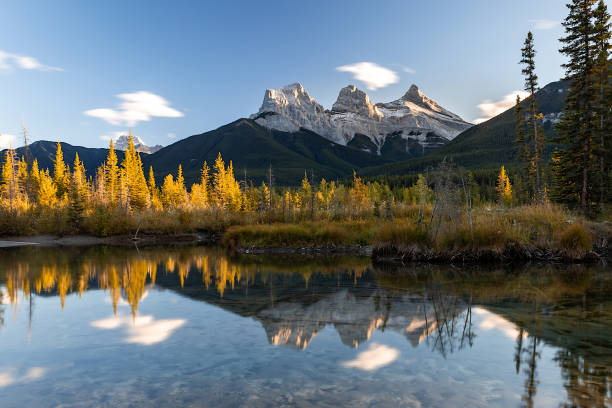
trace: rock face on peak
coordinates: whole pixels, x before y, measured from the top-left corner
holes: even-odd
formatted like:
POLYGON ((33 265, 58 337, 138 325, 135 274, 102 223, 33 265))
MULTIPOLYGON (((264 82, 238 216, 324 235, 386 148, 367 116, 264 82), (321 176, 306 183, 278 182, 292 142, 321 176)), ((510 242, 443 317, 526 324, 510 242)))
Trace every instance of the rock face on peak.
MULTIPOLYGON (((133 136, 132 135, 135 149, 137 152, 151 154, 157 152, 164 147, 160 145, 156 145, 151 147, 146 145, 138 136, 133 136)), ((114 141, 114 145, 117 150, 125 151, 128 147, 128 135, 121 135, 114 141)))
POLYGON ((395 102, 403 102, 403 105, 407 106, 408 103, 412 103, 418 106, 441 114, 460 121, 462 120, 459 116, 452 113, 442 107, 437 103, 422 93, 418 87, 413 84, 401 99, 395 102))
POLYGON ((257 114, 251 116, 257 123, 269 128, 289 132, 295 132, 302 128, 310 130, 333 141, 340 142, 336 137, 333 127, 323 106, 316 102, 308 93, 299 82, 276 89, 270 89, 266 90, 261 108, 257 114))
POLYGON ((332 114, 345 113, 353 113, 374 119, 381 119, 382 115, 371 101, 366 93, 360 90, 353 85, 349 85, 341 90, 337 99, 332 108, 332 114))
POLYGON ((457 115, 450 112, 422 93, 416 85, 412 85, 402 98, 391 102, 374 104, 367 94, 353 85, 349 85, 341 90, 336 101, 330 110, 326 110, 310 96, 301 84, 297 83, 280 88, 266 90, 261 109, 250 118, 265 127, 283 131, 294 132, 303 127, 339 144, 348 145, 379 155, 389 155, 400 158, 421 156, 445 144, 460 133, 472 126, 457 115))

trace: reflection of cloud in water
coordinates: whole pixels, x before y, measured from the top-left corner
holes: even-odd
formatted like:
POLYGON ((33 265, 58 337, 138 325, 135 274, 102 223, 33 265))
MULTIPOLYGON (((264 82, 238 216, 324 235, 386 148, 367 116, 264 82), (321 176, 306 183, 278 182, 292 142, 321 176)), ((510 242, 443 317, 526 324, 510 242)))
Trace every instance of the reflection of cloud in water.
POLYGON ((368 350, 359 353, 355 359, 350 361, 344 362, 342 365, 346 367, 357 368, 366 371, 371 371, 390 364, 394 362, 399 357, 399 352, 397 349, 376 343, 372 343, 368 350))
POLYGON ((4 290, 0 286, 0 304, 5 305, 9 305, 13 303, 9 295, 8 291, 4 290))
POLYGON ((138 316, 135 318, 119 315, 92 322, 91 326, 101 329, 112 330, 124 328, 127 334, 126 343, 134 343, 144 345, 150 345, 165 341, 171 334, 185 323, 186 319, 168 319, 156 320, 152 315, 138 316))
MULTIPOLYGON (((483 330, 487 331, 496 329, 500 331, 510 338, 515 339, 519 336, 519 331, 515 325, 506 319, 481 307, 472 307, 472 312, 483 318, 478 327, 483 330)), ((524 337, 526 337, 528 333, 524 332, 524 337)))
POLYGON ((41 378, 45 374, 47 370, 41 367, 33 367, 28 369, 24 375, 20 376, 15 374, 15 369, 1 369, 0 376, 0 388, 9 386, 14 384, 36 380, 41 378))

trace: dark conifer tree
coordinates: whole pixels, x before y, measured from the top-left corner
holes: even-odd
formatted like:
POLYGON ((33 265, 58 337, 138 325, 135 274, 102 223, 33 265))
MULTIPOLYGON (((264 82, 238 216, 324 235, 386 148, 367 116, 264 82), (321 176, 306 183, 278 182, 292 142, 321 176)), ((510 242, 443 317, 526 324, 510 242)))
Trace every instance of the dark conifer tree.
POLYGON ((519 188, 518 194, 521 200, 525 199, 526 201, 533 193, 534 189, 532 179, 532 172, 531 147, 527 138, 526 129, 525 113, 523 103, 519 95, 517 95, 514 113, 515 113, 516 132, 517 154, 518 160, 521 165, 521 171, 517 174, 519 188))
POLYGON ((555 196, 561 201, 570 203, 574 202, 575 197, 579 197, 579 205, 585 214, 590 213, 592 202, 593 178, 593 137, 595 133, 594 124, 595 103, 593 81, 593 69, 596 55, 593 22, 595 0, 574 0, 568 5, 569 13, 563 23, 567 35, 560 40, 563 45, 560 51, 568 57, 568 61, 563 66, 566 71, 566 79, 570 82, 562 117, 557 127, 559 135, 557 142, 565 146, 559 153, 557 159, 566 171, 558 174, 555 196), (568 194, 568 186, 572 186, 576 194, 568 194), (571 162, 571 166, 565 165, 571 162))
POLYGON ((538 110, 535 94, 539 89, 538 84, 538 77, 535 71, 535 51, 533 35, 530 31, 525 40, 524 46, 522 49, 522 58, 520 63, 524 65, 522 72, 525 77, 525 90, 529 92, 530 96, 529 98, 527 126, 528 132, 525 138, 530 141, 530 167, 533 167, 535 179, 534 184, 534 196, 539 203, 543 197, 542 179, 541 170, 541 161, 543 150, 544 141, 543 132, 538 123, 541 118, 541 115, 538 110))
POLYGON ((608 175, 610 168, 610 141, 612 128, 611 124, 612 90, 610 83, 610 40, 612 35, 611 31, 610 18, 605 2, 600 0, 594 12, 594 28, 593 39, 595 46, 594 78, 593 82, 596 107, 595 114, 596 118, 594 143, 598 146, 594 149, 598 160, 599 201, 601 206, 606 201, 609 188, 609 179, 608 175))

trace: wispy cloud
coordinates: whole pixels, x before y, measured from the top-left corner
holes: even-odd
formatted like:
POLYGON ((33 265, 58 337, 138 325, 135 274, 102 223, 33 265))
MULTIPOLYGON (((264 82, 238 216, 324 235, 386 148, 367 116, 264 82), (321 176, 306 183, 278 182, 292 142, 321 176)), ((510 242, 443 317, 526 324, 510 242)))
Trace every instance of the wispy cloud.
POLYGON ((389 69, 371 62, 360 62, 354 64, 337 67, 336 70, 343 72, 349 72, 354 74, 353 77, 354 78, 365 83, 369 90, 374 90, 385 87, 398 82, 399 80, 397 73, 389 69))
POLYGON ((120 126, 134 126, 139 122, 151 120, 152 117, 164 117, 173 118, 184 117, 183 113, 169 106, 169 102, 161 96, 145 91, 137 91, 139 92, 118 94, 117 97, 122 100, 117 109, 103 108, 92 109, 84 112, 85 115, 100 118, 113 125, 120 126))
POLYGON ((412 69, 414 68, 404 66, 403 65, 402 70, 405 72, 409 74, 416 74, 416 70, 412 69))
POLYGON ((535 30, 550 30, 555 28, 560 25, 560 22, 556 20, 542 19, 531 19, 533 20, 529 20, 535 30))
POLYGON ((172 139, 176 138, 176 134, 174 133, 168 133, 167 136, 168 138, 172 139))
POLYGON ((517 95, 524 99, 529 95, 529 92, 518 90, 504 96, 501 100, 497 101, 485 100, 477 106, 481 112, 481 116, 473 121, 473 123, 478 124, 486 121, 504 112, 512 107, 516 104, 516 97, 517 95))
POLYGON ((128 133, 127 129, 126 131, 114 131, 101 135, 99 138, 104 141, 110 142, 110 140, 115 140, 120 136, 128 134, 128 133))
POLYGON ((38 61, 36 58, 29 56, 6 52, 7 51, 0 50, 0 71, 9 71, 15 69, 37 70, 42 71, 63 71, 63 68, 45 65, 38 61))
POLYGON ((0 150, 9 148, 10 147, 14 148, 15 147, 16 137, 15 135, 3 133, 0 133, 0 150))

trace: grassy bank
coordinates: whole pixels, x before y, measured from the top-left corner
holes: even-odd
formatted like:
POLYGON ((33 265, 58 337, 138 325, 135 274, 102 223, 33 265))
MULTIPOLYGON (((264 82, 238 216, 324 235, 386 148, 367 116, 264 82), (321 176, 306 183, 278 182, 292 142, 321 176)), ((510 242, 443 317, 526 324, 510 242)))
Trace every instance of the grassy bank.
POLYGON ((607 256, 607 249, 612 233, 609 223, 591 221, 575 215, 555 205, 548 204, 508 208, 480 206, 471 211, 435 212, 431 206, 422 207, 417 205, 398 207, 389 213, 339 217, 319 216, 315 222, 306 217, 285 217, 279 213, 232 213, 212 210, 148 210, 131 214, 119 208, 99 208, 75 219, 69 208, 50 211, 33 210, 12 214, 0 214, 0 231, 2 236, 20 236, 42 234, 66 236, 83 234, 99 237, 126 236, 161 236, 201 232, 220 237, 225 248, 241 251, 279 252, 292 250, 342 252, 372 253, 374 260, 401 262, 415 261, 450 262, 533 260, 554 261, 585 261, 607 256))
POLYGON ((223 237, 223 244, 230 249, 244 249, 263 248, 274 249, 291 247, 314 248, 340 248, 354 246, 373 246, 373 259, 381 261, 506 261, 519 260, 566 261, 590 261, 607 255, 607 244, 612 234, 612 229, 605 223, 596 223, 574 216, 558 207, 549 205, 500 209, 480 208, 473 211, 471 226, 468 216, 457 214, 441 223, 431 220, 420 222, 411 217, 395 218, 391 220, 372 219, 368 220, 334 222, 278 223, 266 225, 238 225, 229 227, 223 237))

